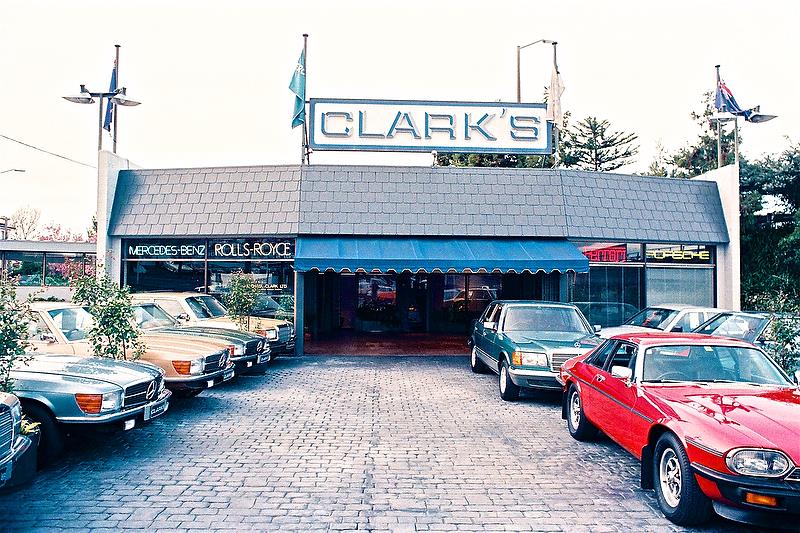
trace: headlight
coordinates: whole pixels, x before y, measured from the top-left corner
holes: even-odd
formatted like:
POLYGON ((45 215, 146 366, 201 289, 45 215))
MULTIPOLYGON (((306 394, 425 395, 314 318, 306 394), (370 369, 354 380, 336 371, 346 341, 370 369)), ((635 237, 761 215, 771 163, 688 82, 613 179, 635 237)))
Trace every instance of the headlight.
POLYGON ((236 356, 244 355, 245 351, 245 346, 242 344, 235 344, 234 347, 233 351, 233 355, 236 356))
POLYGON ((529 352, 523 352, 518 350, 513 352, 512 357, 512 364, 516 366, 525 366, 548 367, 547 355, 545 353, 529 352))
POLYGON ((272 328, 265 330, 265 337, 269 340, 277 340, 278 338, 278 330, 275 328, 272 328))
POLYGON ((17 402, 11 406, 11 410, 13 430, 13 435, 19 435, 21 432, 21 407, 19 401, 15 401, 17 402))
MULTIPOLYGON (((192 360, 190 365, 189 374, 195 375, 202 374, 204 368, 205 358, 197 358, 199 359, 192 360)), ((227 351, 226 354, 227 356, 227 351)))
POLYGON ((787 473, 792 466, 791 462, 784 453, 774 450, 750 449, 739 449, 729 453, 726 459, 726 463, 731 470, 736 473, 742 475, 765 477, 779 477, 787 473))
POLYGON ((115 411, 120 409, 122 402, 122 395, 121 390, 103 394, 75 394, 76 403, 83 412, 89 414, 99 414, 102 412, 115 411))

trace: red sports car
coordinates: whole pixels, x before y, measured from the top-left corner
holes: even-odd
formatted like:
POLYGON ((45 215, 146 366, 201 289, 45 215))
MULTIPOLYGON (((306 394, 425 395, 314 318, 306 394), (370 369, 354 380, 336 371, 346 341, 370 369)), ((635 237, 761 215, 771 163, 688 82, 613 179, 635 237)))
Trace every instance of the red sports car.
POLYGON ((696 525, 709 519, 713 510, 725 518, 768 526, 800 527, 800 406, 799 371, 793 381, 761 350, 743 341, 693 334, 639 333, 614 336, 587 354, 566 361, 559 376, 565 391, 562 413, 571 435, 578 440, 589 440, 599 429, 641 461, 641 487, 655 489, 659 505, 666 517, 680 526, 696 525))

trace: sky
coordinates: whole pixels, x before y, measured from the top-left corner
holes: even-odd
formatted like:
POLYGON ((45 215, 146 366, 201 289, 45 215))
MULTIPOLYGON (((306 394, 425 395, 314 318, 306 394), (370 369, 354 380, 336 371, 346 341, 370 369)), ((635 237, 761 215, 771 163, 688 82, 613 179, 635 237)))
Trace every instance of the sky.
MULTIPOLYGON (((286 164, 300 163, 300 128, 290 128, 293 96, 287 88, 302 48, 302 33, 308 33, 307 97, 477 101, 515 101, 515 47, 543 38, 558 41, 558 61, 565 88, 561 106, 579 120, 589 115, 609 120, 613 128, 638 134, 640 149, 636 162, 621 170, 644 173, 661 145, 670 153, 694 141, 700 131, 689 115, 700 108, 702 93, 715 89, 714 64, 721 64, 722 77, 742 106, 761 105, 762 112, 779 115, 773 122, 742 125, 742 153, 749 158, 779 152, 800 140, 800 75, 795 68, 800 45, 796 30, 800 1, 724 2, 672 0, 659 2, 625 1, 407 1, 402 2, 306 1, 84 1, 2 0, 0 8, 0 134, 85 163, 81 165, 27 148, 0 137, 0 172, 13 167, 27 171, 0 173, 0 217, 26 205, 41 209, 44 224, 51 221, 79 231, 87 227, 96 207, 97 106, 72 104, 60 97, 76 93, 83 82, 92 91, 108 90, 115 44, 120 44, 120 83, 141 106, 120 109, 117 153, 146 168, 286 164)), ((539 102, 550 77, 552 46, 540 44, 522 51, 522 101, 539 102)), ((314 152, 311 163, 430 165, 430 154, 314 152)), ((111 148, 106 134, 103 147, 111 148)))

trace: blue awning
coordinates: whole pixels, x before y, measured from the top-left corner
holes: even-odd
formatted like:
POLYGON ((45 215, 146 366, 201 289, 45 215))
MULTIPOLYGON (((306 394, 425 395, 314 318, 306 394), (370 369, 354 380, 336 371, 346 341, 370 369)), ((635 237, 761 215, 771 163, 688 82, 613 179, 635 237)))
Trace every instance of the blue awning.
POLYGON ((356 272, 469 272, 473 273, 496 272, 543 272, 561 271, 588 272, 589 260, 571 243, 565 240, 531 239, 443 238, 337 236, 302 236, 297 239, 295 258, 295 270, 301 272, 313 271, 356 272))

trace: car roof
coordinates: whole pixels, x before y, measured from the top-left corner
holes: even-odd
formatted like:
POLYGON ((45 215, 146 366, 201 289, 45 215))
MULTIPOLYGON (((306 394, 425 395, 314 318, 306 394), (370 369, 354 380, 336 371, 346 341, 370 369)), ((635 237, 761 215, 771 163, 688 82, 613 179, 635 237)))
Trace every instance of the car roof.
POLYGON ((646 309, 664 309, 680 311, 683 310, 690 309, 706 311, 713 311, 719 313, 728 311, 724 309, 704 306, 699 306, 687 304, 671 304, 667 303, 669 304, 651 305, 647 306, 646 309))
POLYGON ((723 337, 717 337, 695 333, 648 332, 633 332, 613 336, 609 339, 626 341, 643 346, 674 345, 710 345, 753 348, 751 344, 742 340, 723 337))
POLYGON ((80 305, 67 302, 60 302, 40 301, 38 302, 31 302, 31 309, 35 311, 48 311, 56 309, 75 308, 84 307, 80 305))
POLYGON ((531 300, 495 300, 491 303, 496 303, 506 305, 527 305, 544 306, 565 307, 572 308, 576 307, 572 303, 556 302, 549 301, 531 300))

